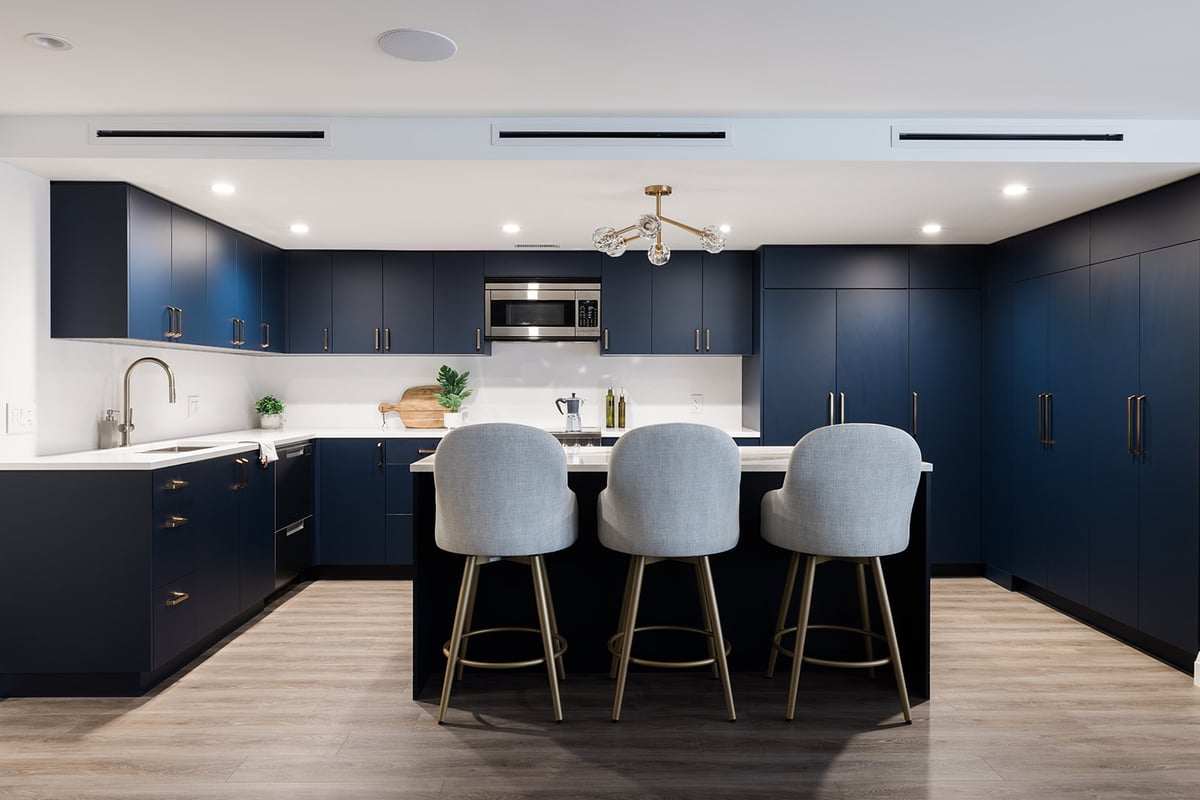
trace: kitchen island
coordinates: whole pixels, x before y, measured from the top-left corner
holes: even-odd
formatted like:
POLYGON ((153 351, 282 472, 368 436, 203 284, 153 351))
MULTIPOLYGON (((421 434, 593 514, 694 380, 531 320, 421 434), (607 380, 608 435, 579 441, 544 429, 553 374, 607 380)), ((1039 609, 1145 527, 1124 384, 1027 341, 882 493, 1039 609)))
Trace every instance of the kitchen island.
MULTIPOLYGON (((571 548, 546 556, 559 630, 567 641, 566 672, 608 673, 611 658, 605 642, 615 631, 629 556, 604 549, 596 537, 596 499, 606 484, 609 447, 568 451, 568 483, 579 499, 579 537, 571 548)), ((764 492, 781 487, 791 447, 742 447, 741 536, 737 548, 710 558, 725 635, 733 648, 728 660, 732 671, 762 672, 765 668, 789 555, 759 537, 760 502, 764 492)), ((433 480, 434 454, 413 464, 415 531, 413 694, 418 699, 438 692, 445 663, 442 647, 450 632, 462 571, 462 557, 439 550, 434 541, 435 494, 433 480)), ((908 688, 914 697, 929 697, 929 569, 928 552, 932 464, 925 462, 911 517, 909 548, 883 561, 908 688)), ((536 624, 531 584, 526 567, 506 562, 482 571, 474 628, 536 624)), ((642 624, 700 624, 693 571, 689 565, 671 563, 656 567, 647 574, 639 618, 642 624)), ((822 568, 813 605, 812 621, 856 625, 859 613, 852 566, 836 562, 822 568)), ((517 647, 523 655, 537 650, 537 641, 487 636, 472 642, 473 656, 511 660, 517 647)), ((638 635, 635 649, 648 648, 659 656, 697 653, 703 645, 699 637, 638 635)), ((810 636, 809 645, 828 657, 860 657, 861 639, 852 635, 837 639, 810 636)), ((883 630, 876 618, 873 630, 883 630)))

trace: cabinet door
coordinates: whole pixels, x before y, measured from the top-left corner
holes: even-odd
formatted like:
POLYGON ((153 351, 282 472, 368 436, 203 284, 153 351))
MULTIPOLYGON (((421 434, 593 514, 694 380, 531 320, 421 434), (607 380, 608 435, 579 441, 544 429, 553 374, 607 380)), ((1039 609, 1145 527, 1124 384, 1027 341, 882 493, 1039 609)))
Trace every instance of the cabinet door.
POLYGON ((319 442, 319 494, 318 563, 325 565, 380 565, 385 563, 385 477, 382 442, 371 439, 329 439, 319 442))
POLYGON ((407 252, 390 252, 383 254, 382 266, 384 351, 389 353, 410 354, 433 354, 434 309, 433 304, 433 253, 407 252))
POLYGON ((321 353, 330 351, 331 303, 331 261, 329 253, 318 251, 295 251, 288 254, 287 286, 288 308, 288 341, 289 353, 321 353))
POLYGON ((697 354, 703 352, 703 265, 699 252, 674 253, 668 264, 662 267, 654 267, 648 264, 644 267, 652 272, 652 352, 656 354, 697 354))
POLYGON ((490 354, 491 346, 484 338, 484 283, 483 254, 479 252, 439 252, 434 254, 434 352, 438 354, 490 354))
POLYGON ((601 298, 602 333, 600 346, 602 354, 623 355, 648 354, 652 352, 651 333, 651 317, 652 313, 651 294, 652 268, 641 252, 629 252, 617 258, 604 256, 602 261, 601 298))
POLYGON ((236 349, 240 337, 239 270, 238 239, 242 237, 231 229, 210 220, 206 224, 206 278, 207 336, 206 345, 236 349))
POLYGON ((703 255, 703 352, 714 354, 750 354, 752 350, 752 252, 728 252, 703 255))
POLYGON ((243 467, 245 484, 237 493, 237 517, 239 569, 239 611, 261 608, 263 600, 275 589, 274 481, 276 465, 272 463, 266 469, 262 468, 255 452, 241 455, 250 462, 243 467))
POLYGON ((836 353, 838 421, 843 422, 874 422, 907 429, 909 412, 907 364, 908 360, 908 294, 906 290, 880 289, 838 289, 837 294, 836 353))
POLYGON ((1020 464, 1021 471, 1027 470, 1027 464, 1015 458, 1017 437, 1014 427, 1013 359, 1014 298, 1010 264, 998 263, 989 268, 985 306, 984 359, 982 410, 982 475, 984 488, 982 503, 983 559, 987 565, 1005 573, 1014 573, 1015 544, 1014 540, 1015 522, 1014 464, 1020 464))
POLYGON ((239 575, 236 488, 243 472, 240 465, 235 463, 235 455, 195 463, 199 473, 195 486, 199 487, 200 501, 195 509, 196 517, 189 524, 195 525, 196 546, 195 595, 197 638, 202 638, 234 618, 239 612, 239 575))
POLYGON ((1047 291, 1047 389, 1051 394, 1049 410, 1050 436, 1054 442, 1045 451, 1047 496, 1045 505, 1039 510, 1040 528, 1046 544, 1046 589, 1082 604, 1088 601, 1089 528, 1087 515, 1081 512, 1088 499, 1088 464, 1090 448, 1089 400, 1089 267, 1046 275, 1047 291))
POLYGON ((1140 478, 1139 599, 1139 629, 1190 654, 1197 652, 1198 615, 1198 532, 1200 525, 1196 486, 1200 485, 1198 412, 1200 401, 1200 243, 1195 242, 1141 254, 1140 335, 1141 394, 1145 396, 1143 459, 1140 478))
POLYGON ((770 290, 763 293, 763 339, 768 345, 763 354, 763 411, 762 432, 764 445, 793 445, 808 431, 829 424, 829 394, 836 389, 836 294, 834 290, 770 290))
POLYGON ((981 292, 971 289, 915 289, 910 291, 910 387, 913 405, 911 431, 921 447, 922 457, 935 465, 938 487, 937 500, 932 509, 930 560, 935 563, 962 564, 981 562, 980 524, 981 350, 981 292))
POLYGON ((246 336, 249 341, 257 341, 257 349, 269 352, 287 352, 286 329, 287 286, 283 251, 268 245, 261 245, 261 286, 262 298, 261 313, 262 323, 253 336, 246 336))
POLYGON ((332 253, 332 304, 331 353, 364 354, 382 352, 382 258, 379 252, 336 252, 332 253))
POLYGON ((238 346, 244 349, 261 350, 262 336, 262 269, 261 264, 264 245, 251 237, 239 233, 236 238, 238 289, 238 299, 239 339, 243 342, 238 346))
POLYGON ((207 225, 204 217, 177 206, 171 206, 172 217, 171 304, 182 310, 177 319, 180 336, 174 339, 177 343, 202 345, 207 343, 206 295, 206 267, 207 225))
POLYGON ((1012 573, 1041 586, 1045 585, 1044 527, 1042 513, 1048 501, 1046 445, 1041 442, 1045 432, 1040 430, 1041 409, 1039 396, 1048 392, 1046 359, 1047 293, 1044 278, 1014 283, 1013 324, 1013 377, 1010 405, 1012 441, 1010 445, 1013 461, 1013 482, 1012 573))
POLYGON ((1133 433, 1129 397, 1139 394, 1139 256, 1135 256, 1091 266, 1090 299, 1090 419, 1089 496, 1086 506, 1090 522, 1088 606, 1131 627, 1137 627, 1138 592, 1139 462, 1130 452, 1133 433))
POLYGON ((170 331, 167 308, 171 303, 172 209, 170 203, 140 190, 130 187, 128 191, 128 248, 129 334, 130 338, 154 341, 164 340, 170 331))

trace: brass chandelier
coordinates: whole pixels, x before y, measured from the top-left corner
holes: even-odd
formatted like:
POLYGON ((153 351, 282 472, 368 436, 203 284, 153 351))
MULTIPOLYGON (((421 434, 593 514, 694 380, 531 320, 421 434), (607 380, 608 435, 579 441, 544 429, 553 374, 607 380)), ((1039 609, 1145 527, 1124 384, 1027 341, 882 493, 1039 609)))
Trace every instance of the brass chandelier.
POLYGON ((701 230, 664 216, 661 212, 662 197, 672 194, 672 187, 668 185, 647 185, 644 190, 646 195, 656 197, 656 213, 641 215, 635 224, 616 230, 611 227, 597 228, 593 234, 593 242, 596 249, 612 257, 619 257, 625 252, 627 244, 639 238, 655 241, 647 253, 648 260, 655 266, 663 266, 670 260, 671 251, 662 241, 662 223, 668 223, 698 236, 702 248, 709 253, 719 253, 725 248, 726 236, 715 226, 708 226, 701 230), (637 231, 632 236, 624 236, 631 231, 637 231))

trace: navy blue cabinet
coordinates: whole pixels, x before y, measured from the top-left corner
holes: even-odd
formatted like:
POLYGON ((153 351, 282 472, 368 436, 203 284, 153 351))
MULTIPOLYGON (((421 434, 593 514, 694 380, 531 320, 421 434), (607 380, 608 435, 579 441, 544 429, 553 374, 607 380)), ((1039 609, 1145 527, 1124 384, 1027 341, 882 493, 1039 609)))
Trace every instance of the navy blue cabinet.
POLYGON ((655 354, 694 354, 703 352, 702 332, 703 326, 703 265, 700 252, 675 252, 666 266, 655 267, 644 261, 641 266, 651 273, 652 323, 651 352, 655 354))
POLYGON ((208 220, 206 231, 206 274, 207 344, 220 347, 235 348, 239 346, 241 333, 240 321, 241 309, 239 302, 239 270, 238 233, 227 227, 208 220))
POLYGON ((838 289, 837 294, 837 422, 874 422, 907 429, 909 414, 907 369, 908 357, 908 292, 903 290, 879 289, 838 289))
POLYGON ((179 206, 171 206, 172 255, 171 262, 171 304, 174 308, 176 317, 174 342, 186 344, 207 344, 206 296, 207 234, 207 222, 203 217, 179 206))
POLYGON ((484 257, 482 252, 439 252, 434 254, 433 286, 434 290, 434 352, 441 354, 459 354, 486 355, 491 353, 491 343, 484 338, 484 257))
POLYGON ((272 246, 260 243, 261 287, 261 323, 258 335, 258 349, 268 352, 287 352, 286 329, 287 290, 284 252, 272 246))
POLYGON ((907 247, 870 245, 862 246, 772 246, 762 247, 763 288, 767 289, 784 288, 886 288, 903 289, 909 287, 907 247))
POLYGON ((429 354, 434 352, 433 254, 429 252, 385 252, 382 256, 383 338, 383 352, 397 354, 429 354))
POLYGON ((332 284, 331 256, 328 252, 316 251, 292 251, 288 253, 287 277, 287 306, 288 350, 293 353, 330 353, 330 331, 332 324, 332 308, 331 304, 332 284))
POLYGON ((994 261, 987 269, 984 308, 984 360, 982 410, 983 428, 981 440, 983 493, 981 505, 983 562, 989 567, 1005 575, 1013 575, 1016 549, 1016 526, 1014 521, 1016 453, 1018 438, 1013 411, 1018 405, 1014 399, 1012 385, 1014 373, 1014 295, 1011 265, 994 261))
POLYGON ((237 278, 237 302, 239 326, 238 349, 266 350, 262 345, 265 341, 263 299, 263 272, 262 267, 263 253, 266 246, 249 236, 239 233, 236 236, 237 278))
POLYGON ((251 452, 234 459, 234 495, 236 526, 238 541, 238 611, 256 611, 262 608, 264 599, 275 590, 275 536, 274 515, 275 463, 270 464, 265 468, 258 462, 257 453, 251 452), (244 462, 237 464, 238 458, 244 462))
POLYGON ((911 431, 918 442, 924 459, 936 464, 938 493, 932 511, 930 561, 942 564, 974 564, 982 562, 980 529, 982 293, 973 289, 912 289, 909 294, 910 330, 909 384, 912 404, 911 431))
POLYGON ((750 354, 752 350, 752 324, 753 254, 748 252, 729 252, 716 254, 702 253, 703 271, 703 353, 733 355, 750 354))
POLYGON ((385 442, 386 482, 385 563, 389 565, 411 565, 413 561, 413 522, 412 475, 409 468, 412 463, 433 453, 439 443, 439 439, 390 439, 385 442))
POLYGON ((330 333, 330 351, 335 353, 364 354, 382 352, 383 347, 382 258, 379 252, 333 251, 331 255, 332 271, 331 294, 332 319, 330 333))
POLYGON ((653 268, 641 252, 628 252, 618 258, 604 257, 602 262, 601 295, 602 336, 601 341, 601 353, 615 355, 646 354, 652 352, 652 272, 653 268))
POLYGON ((373 439, 325 439, 318 442, 319 483, 317 564, 332 566, 383 565, 386 561, 385 524, 386 478, 383 441, 373 439))
POLYGON ((191 599, 195 606, 195 620, 197 637, 205 636, 236 616, 240 610, 238 540, 237 518, 234 494, 241 477, 240 463, 234 463, 241 456, 220 458, 186 465, 190 470, 190 486, 183 490, 192 494, 196 500, 187 525, 195 530, 195 591, 191 599))
MULTIPOLYGON (((148 340, 162 340, 174 333, 174 325, 171 290, 171 256, 172 216, 170 203, 133 187, 118 184, 105 189, 104 194, 123 195, 128 205, 128 219, 117 231, 128 231, 128 338, 148 340)), ((59 258, 62 240, 56 236, 52 244, 52 271, 64 270, 69 274, 76 273, 67 257, 59 258)), ((68 214, 56 212, 52 216, 52 228, 62 230, 67 236, 76 223, 68 214)), ((81 191, 91 193, 88 189, 70 184, 55 184, 52 191, 60 195, 73 195, 81 191)), ((78 209, 75 213, 86 213, 86 209, 78 209)))
POLYGON ((524 279, 536 280, 543 279, 562 281, 595 281, 600 279, 602 270, 601 259, 608 258, 597 251, 569 251, 565 252, 537 251, 498 251, 484 253, 484 270, 487 278, 524 279))
POLYGON ((693 252, 676 252, 664 267, 642 267, 651 271, 652 317, 651 352, 655 354, 747 354, 751 352, 752 320, 752 254, 742 252, 712 254, 693 252))

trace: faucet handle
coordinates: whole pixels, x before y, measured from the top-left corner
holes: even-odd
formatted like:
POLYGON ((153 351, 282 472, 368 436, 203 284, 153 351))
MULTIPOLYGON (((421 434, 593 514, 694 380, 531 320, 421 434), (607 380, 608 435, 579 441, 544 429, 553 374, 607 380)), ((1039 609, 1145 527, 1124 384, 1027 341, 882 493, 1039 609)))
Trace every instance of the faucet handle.
POLYGON ((118 426, 118 430, 123 433, 132 432, 135 428, 133 421, 133 408, 130 406, 126 420, 119 425, 118 426))

